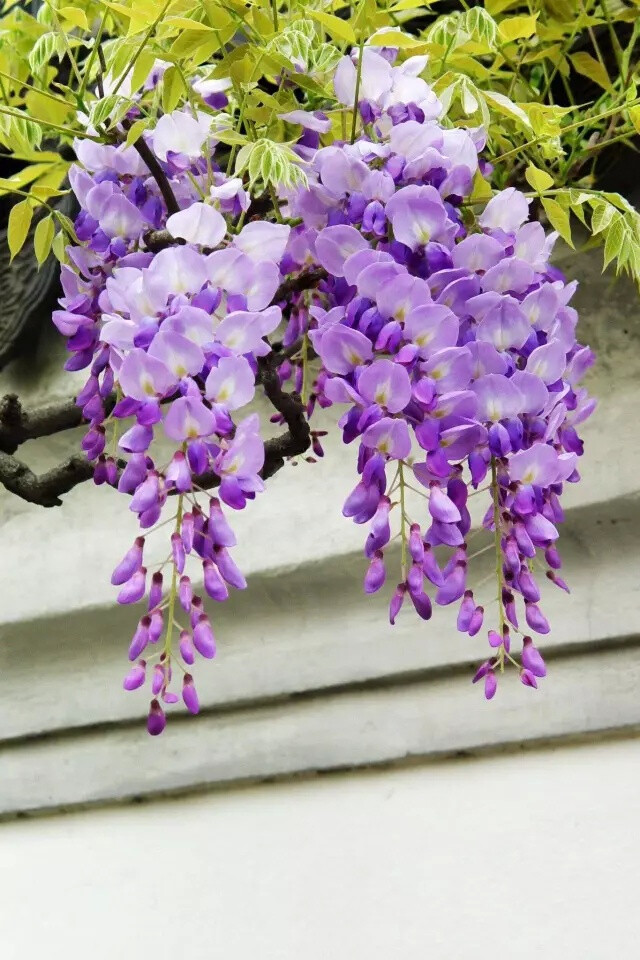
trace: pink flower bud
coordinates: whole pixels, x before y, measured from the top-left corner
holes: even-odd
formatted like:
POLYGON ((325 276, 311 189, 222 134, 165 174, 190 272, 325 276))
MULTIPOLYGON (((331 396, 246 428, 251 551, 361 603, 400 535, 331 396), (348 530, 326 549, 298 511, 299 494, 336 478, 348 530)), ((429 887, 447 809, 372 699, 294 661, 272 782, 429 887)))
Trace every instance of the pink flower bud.
POLYGON ((185 575, 180 578, 179 584, 178 595, 180 604, 187 613, 190 611, 193 597, 192 585, 189 577, 185 575))
POLYGON ((459 632, 467 633, 472 618, 475 611, 475 603, 473 599, 473 592, 470 590, 466 590, 459 610, 457 621, 457 628, 459 632))
POLYGON ((158 610, 154 610, 150 615, 149 638, 149 643, 156 643, 160 638, 163 632, 164 627, 163 616, 162 612, 158 610))
POLYGON ((162 733, 166 726, 166 716, 157 699, 151 701, 147 724, 147 729, 150 735, 156 736, 162 733))
POLYGON ((130 580, 127 581, 118 593, 117 600, 119 604, 128 604, 137 602, 143 597, 146 587, 146 568, 142 567, 134 573, 130 580))
POLYGON ((145 615, 139 622, 130 645, 128 654, 131 661, 137 660, 149 642, 149 636, 150 618, 145 615))
POLYGON ((486 699, 491 700, 495 695, 497 688, 497 678, 493 669, 490 669, 486 674, 485 678, 484 693, 486 699))
POLYGON ((186 560, 184 546, 180 534, 175 531, 171 536, 171 543, 172 557, 174 565, 179 574, 182 574, 184 570, 186 560))
POLYGON ((475 609, 470 621, 467 632, 471 638, 476 635, 482 627, 484 615, 484 608, 478 605, 475 609))
POLYGON ((159 694, 165 683, 165 670, 162 664, 159 663, 154 666, 151 683, 152 693, 155 695, 159 694))
POLYGON ((144 684, 146 671, 146 664, 144 660, 140 660, 133 666, 123 680, 123 688, 128 691, 135 690, 144 684))
POLYGON ((213 497, 210 501, 210 506, 208 526, 208 531, 215 546, 231 547, 235 545, 237 541, 234 533, 227 521, 221 506, 219 499, 213 497))
POLYGON ((386 573, 382 551, 376 551, 370 563, 364 578, 364 589, 367 594, 372 594, 378 591, 384 584, 386 577, 386 573))
POLYGON ((215 656, 216 650, 216 646, 213 631, 209 619, 205 614, 201 614, 193 630, 193 643, 197 651, 204 657, 211 660, 215 656))
POLYGON ((186 664, 191 665, 195 662, 195 656, 191 636, 187 630, 182 630, 180 634, 179 648, 181 657, 186 664))
POLYGON ((409 547, 409 551, 414 562, 417 563, 422 564, 424 557, 424 545, 421 534, 419 525, 414 523, 410 526, 409 547))
POLYGON ((149 594, 149 604, 148 608, 150 611, 159 606, 162 601, 163 583, 163 577, 161 572, 159 571, 153 573, 149 594))
POLYGON ((218 568, 215 563, 208 559, 203 562, 204 582, 205 590, 211 598, 219 602, 222 602, 228 599, 228 590, 218 568))
POLYGON ((521 657, 522 666, 529 671, 535 676, 541 678, 546 676, 546 665, 542 656, 530 636, 523 637, 523 647, 521 657))
POLYGON ((391 625, 395 625, 395 620, 402 606, 406 592, 406 588, 405 584, 398 584, 398 585, 392 596, 389 609, 389 618, 391 625))
POLYGON ((197 692, 191 674, 185 674, 183 680, 182 697, 186 707, 191 714, 198 714, 200 707, 197 692))
POLYGON ((111 579, 112 585, 120 585, 129 580, 140 567, 142 563, 144 545, 145 541, 143 537, 138 537, 135 541, 133 546, 129 550, 113 572, 111 579))
POLYGON ((194 527, 194 518, 192 513, 185 513, 182 518, 181 533, 182 540, 184 547, 186 553, 190 553, 193 545, 194 527))
POLYGON ((524 669, 520 671, 519 677, 522 684, 529 687, 537 688, 538 684, 535 675, 531 671, 524 669))
POLYGON ((546 634, 550 632, 550 626, 545 616, 535 603, 525 602, 525 611, 526 621, 529 627, 536 632, 542 634, 546 634))

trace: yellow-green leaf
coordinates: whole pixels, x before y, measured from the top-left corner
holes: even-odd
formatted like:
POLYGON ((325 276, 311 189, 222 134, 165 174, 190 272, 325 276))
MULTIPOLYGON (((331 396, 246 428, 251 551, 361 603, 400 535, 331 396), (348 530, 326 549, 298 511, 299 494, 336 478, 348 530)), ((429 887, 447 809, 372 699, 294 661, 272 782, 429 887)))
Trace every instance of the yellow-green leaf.
POLYGON ((49 255, 54 236, 55 231, 53 219, 51 213, 37 223, 34 234, 34 252, 39 265, 42 265, 49 255))
POLYGON ((518 39, 528 38, 536 33, 537 21, 537 14, 533 15, 523 15, 506 18, 499 25, 499 32, 501 37, 504 42, 511 42, 518 39))
POLYGON ((561 207, 559 203, 552 199, 547 197, 542 197, 542 204, 552 227, 556 230, 569 246, 573 248, 574 246, 571 235, 571 229, 569 216, 568 212, 561 207))
POLYGON ((611 82, 606 69, 599 61, 586 52, 581 52, 568 55, 573 67, 578 73, 587 77, 604 89, 608 91, 611 87, 611 82))
POLYGON ((8 223, 8 244, 12 261, 23 246, 27 237, 33 215, 33 210, 28 199, 26 199, 12 206, 9 216, 8 223))
POLYGON ((541 170, 531 163, 525 171, 525 177, 534 190, 539 192, 543 192, 551 187, 554 182, 552 177, 545 171, 541 170))
POLYGON ((349 22, 339 18, 334 15, 320 11, 308 10, 309 16, 321 24, 329 35, 335 39, 351 45, 356 45, 357 41, 355 33, 349 22))
POLYGON ((61 8, 58 12, 63 18, 82 30, 88 31, 89 27, 86 15, 82 10, 76 7, 68 6, 61 8))
POLYGON ((636 131, 640 134, 640 106, 636 106, 629 109, 628 111, 630 119, 636 131))
POLYGON ((56 235, 52 243, 52 251, 60 263, 66 262, 66 250, 67 242, 64 231, 60 230, 56 235))
POLYGON ((163 21, 164 26, 174 27, 181 30, 183 29, 204 32, 210 32, 212 27, 195 20, 184 17, 176 16, 163 21))
POLYGON ((128 130, 126 140, 126 146, 130 146, 137 141, 147 127, 148 127, 149 121, 146 117, 135 122, 128 130))
POLYGON ((186 95, 186 90, 179 70, 174 65, 166 70, 163 77, 162 88, 162 105, 164 113, 170 113, 176 108, 182 96, 186 95))

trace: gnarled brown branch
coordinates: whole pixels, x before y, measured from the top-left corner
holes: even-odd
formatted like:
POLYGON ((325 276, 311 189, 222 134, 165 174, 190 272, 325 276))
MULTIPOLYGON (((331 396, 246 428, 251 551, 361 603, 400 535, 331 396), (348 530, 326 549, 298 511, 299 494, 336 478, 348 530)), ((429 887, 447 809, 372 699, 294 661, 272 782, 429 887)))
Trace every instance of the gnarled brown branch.
POLYGON ((24 500, 45 507, 58 506, 62 504, 61 496, 93 476, 94 465, 85 458, 79 455, 72 456, 45 473, 37 475, 22 461, 8 454, 0 452, 0 482, 12 493, 24 500))

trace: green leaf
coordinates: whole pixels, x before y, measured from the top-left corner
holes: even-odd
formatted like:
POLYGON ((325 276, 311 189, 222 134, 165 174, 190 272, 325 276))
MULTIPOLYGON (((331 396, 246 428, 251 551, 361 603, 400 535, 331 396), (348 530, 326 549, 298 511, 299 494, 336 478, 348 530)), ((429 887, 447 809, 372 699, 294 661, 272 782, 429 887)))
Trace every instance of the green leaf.
POLYGON ((593 212, 591 222, 591 231, 594 236, 607 229, 613 218, 616 213, 615 206, 597 198, 599 203, 593 203, 593 212))
POLYGON ((53 217, 49 214, 38 222, 34 234, 34 250, 37 261, 39 265, 43 264, 49 255, 55 232, 53 217))
POLYGON ((560 235, 570 247, 574 247, 571 235, 570 219, 568 212, 561 207, 559 203, 552 199, 547 197, 542 197, 542 204, 551 225, 560 235))
POLYGON ((335 16, 321 11, 312 11, 307 11, 311 17, 323 26, 328 34, 333 38, 348 44, 357 45, 357 39, 354 31, 350 23, 335 16))
POLYGON ((42 35, 37 39, 28 56, 28 60, 31 70, 34 74, 38 74, 46 63, 47 63, 55 56, 59 57, 63 54, 64 48, 64 40, 56 33, 50 32, 42 35))
POLYGON ((67 239, 66 239, 64 231, 60 230, 54 237, 51 248, 54 255, 60 263, 65 263, 67 259, 66 254, 67 239))
POLYGON ((619 255, 625 238, 625 233, 624 218, 622 214, 618 213, 613 219, 608 229, 604 249, 604 264, 603 269, 606 269, 610 262, 619 255))
POLYGON ((181 75, 178 69, 174 65, 166 70, 163 77, 162 86, 162 108, 165 113, 170 113, 176 108, 181 99, 187 92, 181 75))
POLYGON ((553 186, 553 178, 545 171, 541 170, 531 163, 525 171, 526 179, 533 189, 541 193, 553 186))
POLYGON ((605 67, 596 59, 586 52, 580 52, 575 54, 570 54, 569 58, 576 72, 590 79, 604 89, 611 90, 611 81, 605 67))
POLYGON ((28 199, 26 199, 12 206, 9 216, 8 223, 8 243, 12 261, 22 248, 27 237, 33 216, 33 210, 28 199))

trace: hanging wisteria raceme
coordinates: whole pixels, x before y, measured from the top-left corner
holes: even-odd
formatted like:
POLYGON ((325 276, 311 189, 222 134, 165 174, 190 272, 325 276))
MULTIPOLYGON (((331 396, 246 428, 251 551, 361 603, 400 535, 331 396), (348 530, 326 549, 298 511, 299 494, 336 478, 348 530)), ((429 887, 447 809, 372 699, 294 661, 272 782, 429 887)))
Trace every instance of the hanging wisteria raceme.
POLYGON ((295 148, 306 175, 305 185, 281 190, 277 222, 244 219, 251 200, 242 179, 225 175, 216 161, 214 109, 227 104, 223 89, 202 89, 203 113, 167 113, 145 137, 177 203, 168 211, 166 193, 133 147, 79 142, 71 183, 82 209, 75 226, 80 245, 69 250, 70 264, 62 269, 64 297, 53 321, 69 341, 68 370, 90 370, 77 401, 90 425, 82 447, 95 465, 95 482, 117 486, 144 531, 112 573, 120 604, 147 602, 129 647, 128 691, 150 683, 149 733, 159 734, 167 723, 163 706, 178 701, 174 666, 182 667, 182 700, 191 713, 200 708, 191 670, 197 657, 215 656, 214 630, 195 582, 216 602, 247 584, 228 551, 236 542, 225 511, 241 509, 263 489, 264 445, 257 416, 243 410, 252 401, 274 332, 286 351, 278 376, 301 393, 309 417, 317 406, 346 405, 340 423, 345 444, 357 443, 357 482, 342 511, 365 529, 365 592, 375 593, 389 583, 391 624, 407 601, 424 621, 432 616, 432 604, 456 605, 457 628, 472 637, 487 628, 489 655, 476 674, 490 700, 506 663, 513 662, 523 684, 534 687, 547 669, 531 635, 548 633, 534 563, 564 591, 557 542, 563 484, 576 481, 582 445, 575 428, 591 413, 595 403, 578 384, 594 355, 576 342, 577 313, 568 305, 575 288, 548 262, 555 238, 529 219, 529 199, 510 187, 480 205, 473 200, 474 184, 492 171, 478 156, 484 144, 484 131, 447 127, 439 101, 419 75, 426 61, 415 56, 396 66, 397 50, 364 48, 359 70, 356 53, 340 61, 335 74, 336 97, 348 108, 357 96, 360 136, 331 141, 327 115, 297 109, 283 118, 303 128, 295 148), (469 495, 486 496, 485 528, 493 534, 497 612, 488 617, 468 584, 469 495), (155 572, 145 566, 145 538, 159 526, 169 530, 166 562, 155 572), (317 286, 277 302, 283 279, 311 268, 320 268, 317 286), (410 519, 405 491, 414 486, 424 492, 424 517, 410 519), (400 575, 391 572, 385 553, 396 529, 401 541, 400 575), (158 461, 157 443, 162 437, 174 446, 167 462, 158 461), (216 484, 218 493, 204 505, 200 488, 216 484), (164 248, 154 252, 160 230, 164 248))

